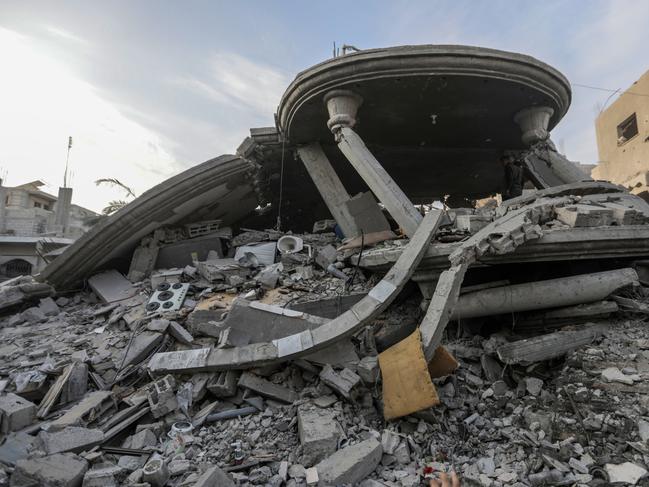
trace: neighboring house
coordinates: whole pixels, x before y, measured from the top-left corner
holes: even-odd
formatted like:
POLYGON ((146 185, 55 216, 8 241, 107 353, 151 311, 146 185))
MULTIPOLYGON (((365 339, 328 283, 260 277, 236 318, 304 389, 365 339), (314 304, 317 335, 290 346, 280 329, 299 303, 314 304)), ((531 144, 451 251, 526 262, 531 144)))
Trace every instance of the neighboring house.
POLYGON ((608 180, 626 187, 633 193, 641 196, 645 199, 649 199, 649 70, 627 90, 623 93, 605 110, 601 112, 596 121, 597 142, 600 162, 592 172, 592 178, 608 180))
POLYGON ((90 210, 71 204, 72 188, 60 188, 58 197, 40 190, 44 183, 38 180, 15 187, 4 187, 0 179, 0 280, 24 274, 36 274, 47 264, 47 254, 70 244, 88 230, 86 220, 98 215, 90 210))

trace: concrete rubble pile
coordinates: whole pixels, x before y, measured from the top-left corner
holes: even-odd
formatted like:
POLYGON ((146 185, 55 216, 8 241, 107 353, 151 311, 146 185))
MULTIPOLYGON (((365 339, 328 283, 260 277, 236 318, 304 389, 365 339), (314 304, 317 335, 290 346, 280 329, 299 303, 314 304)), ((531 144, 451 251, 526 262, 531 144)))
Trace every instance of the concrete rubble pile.
MULTIPOLYGON (((640 284, 643 262, 627 268, 578 275, 595 295, 581 296, 579 290, 564 291, 566 302, 547 310, 548 289, 534 301, 534 289, 546 281, 531 282, 516 300, 524 309, 509 309, 504 301, 493 312, 479 294, 512 288, 512 284, 470 285, 462 289, 443 344, 458 368, 432 380, 439 400, 435 405, 388 422, 384 417, 380 356, 409 334, 425 318, 417 288, 407 287, 395 302, 355 334, 339 338, 334 344, 298 358, 244 369, 198 364, 196 352, 241 349, 326 325, 362 300, 381 281, 380 274, 357 267, 362 248, 345 248, 334 233, 291 235, 276 231, 212 231, 216 244, 203 260, 181 268, 153 269, 144 280, 133 283, 115 270, 92 275, 85 291, 28 296, 2 318, 2 376, 0 461, 3 465, 1 485, 151 485, 422 485, 425 477, 452 465, 469 485, 606 485, 616 477, 633 484, 647 473, 649 426, 649 389, 643 385, 649 376, 649 334, 641 318, 649 312, 649 291, 640 284), (151 309, 152 295, 188 287, 178 310, 151 309), (174 373, 156 373, 157 363, 170 353, 177 359, 164 362, 174 373), (520 318, 520 323, 504 324, 507 313, 520 318), (599 274, 605 274, 603 290, 595 289, 599 274), (504 322, 495 328, 493 314, 504 322)), ((448 221, 438 229, 433 245, 444 245, 448 235, 471 237, 459 211, 448 211, 448 221)), ((393 238, 362 249, 366 257, 408 247, 409 240, 393 238)), ((543 223, 541 230, 564 225, 555 217, 543 223)), ((493 210, 484 211, 484 224, 496 217, 493 210)), ((9 282, 0 287, 13 289, 17 284, 9 282)))
POLYGON ((528 56, 460 46, 409 46, 365 51, 327 61, 298 76, 281 101, 275 128, 253 129, 236 156, 222 156, 188 170, 154 188, 93 228, 34 277, 22 276, 0 284, 0 487, 174 486, 420 486, 442 471, 457 471, 464 487, 649 485, 649 251, 649 204, 616 185, 588 179, 554 148, 548 133, 569 107, 569 84, 560 73, 528 56), (426 128, 414 120, 426 90, 447 91, 449 106, 466 97, 466 113, 494 116, 461 135, 466 144, 496 142, 521 164, 532 186, 503 198, 502 172, 494 174, 500 150, 469 145, 449 148, 439 142, 454 137, 443 125, 458 114, 453 111, 425 112, 426 128), (465 188, 439 193, 437 177, 414 177, 430 155, 449 157, 457 165, 439 173, 449 181, 466 168, 465 188), (416 170, 400 172, 400 185, 389 174, 406 158, 416 170), (282 164, 303 163, 305 179, 282 164), (362 101, 384 91, 386 105, 362 101), (356 173, 352 178, 340 162, 344 156, 356 173), (516 81, 525 95, 507 96, 516 81), (366 111, 356 133, 354 129, 359 108, 366 111))

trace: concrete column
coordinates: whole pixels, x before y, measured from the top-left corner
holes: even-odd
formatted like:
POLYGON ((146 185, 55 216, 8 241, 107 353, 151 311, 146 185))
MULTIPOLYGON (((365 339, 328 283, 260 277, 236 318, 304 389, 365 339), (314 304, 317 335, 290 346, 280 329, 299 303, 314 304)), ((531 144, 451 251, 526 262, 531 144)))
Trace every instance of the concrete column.
POLYGON ((356 113, 362 102, 362 98, 354 93, 344 90, 334 90, 325 96, 325 100, 330 116, 328 126, 336 137, 340 149, 374 194, 384 206, 408 236, 412 237, 423 218, 406 195, 367 148, 360 137, 352 129, 356 122, 356 113))
POLYGON ((518 112, 514 117, 514 121, 520 128, 522 132, 521 138, 524 144, 530 146, 537 142, 545 140, 549 137, 548 128, 550 118, 554 112, 553 108, 545 107, 529 107, 518 112))
POLYGON ((55 212, 55 225, 58 231, 59 227, 63 236, 67 233, 69 226, 69 217, 71 205, 72 193, 73 192, 72 188, 67 188, 61 187, 59 189, 55 212))
POLYGON ((0 177, 0 235, 6 231, 6 208, 7 188, 3 186, 3 182, 0 177))
POLYGON ((300 157, 308 172, 325 202, 330 212, 342 230, 346 237, 351 238, 360 235, 360 231, 353 218, 350 214, 345 203, 351 199, 319 143, 312 143, 298 148, 297 150, 300 157))

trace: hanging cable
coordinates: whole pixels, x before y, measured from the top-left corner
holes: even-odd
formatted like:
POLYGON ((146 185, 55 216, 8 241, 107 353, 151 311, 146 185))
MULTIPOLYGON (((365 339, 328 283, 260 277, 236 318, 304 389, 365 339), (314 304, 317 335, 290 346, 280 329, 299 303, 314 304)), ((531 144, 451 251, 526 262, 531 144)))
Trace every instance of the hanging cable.
POLYGON ((277 216, 276 229, 277 231, 281 231, 281 212, 283 196, 283 191, 284 169, 285 147, 285 138, 286 137, 282 136, 282 152, 281 156, 280 179, 279 197, 278 208, 278 212, 277 216))

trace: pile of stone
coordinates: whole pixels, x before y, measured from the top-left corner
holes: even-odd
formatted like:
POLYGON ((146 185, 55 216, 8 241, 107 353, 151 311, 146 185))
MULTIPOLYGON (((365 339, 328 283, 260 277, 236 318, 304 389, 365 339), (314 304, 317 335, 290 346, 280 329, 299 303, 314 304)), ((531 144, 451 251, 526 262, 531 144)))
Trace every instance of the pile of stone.
MULTIPOLYGON (((478 333, 455 318, 445 329, 445 350, 457 360, 455 372, 431 376, 439 399, 435 405, 387 422, 379 356, 410 334, 422 320, 421 296, 415 288, 404 287, 398 298, 355 333, 337 338, 334 344, 298 356, 242 368, 206 360, 310 332, 344 314, 388 282, 358 266, 364 252, 388 251, 400 241, 393 238, 344 243, 332 232, 297 235, 245 230, 235 236, 228 230, 216 229, 208 234, 211 248, 190 247, 190 264, 161 267, 158 262, 182 264, 187 255, 187 235, 166 231, 166 245, 152 246, 147 238, 135 253, 128 277, 112 269, 91 277, 85 290, 59 293, 26 277, 0 284, 0 295, 18 295, 1 318, 0 405, 0 486, 200 486, 305 485, 418 486, 441 471, 458 470, 465 485, 497 486, 644 484, 649 460, 649 388, 649 334, 641 320, 649 311, 645 290, 632 275, 632 287, 618 286, 606 314, 588 307, 580 316, 600 318, 575 327, 577 312, 554 316, 536 317, 552 329, 540 333, 529 315, 527 328, 498 327, 478 333), (162 307, 150 306, 156 295, 162 307)), ((331 229, 333 225, 320 222, 318 229, 331 229)))

